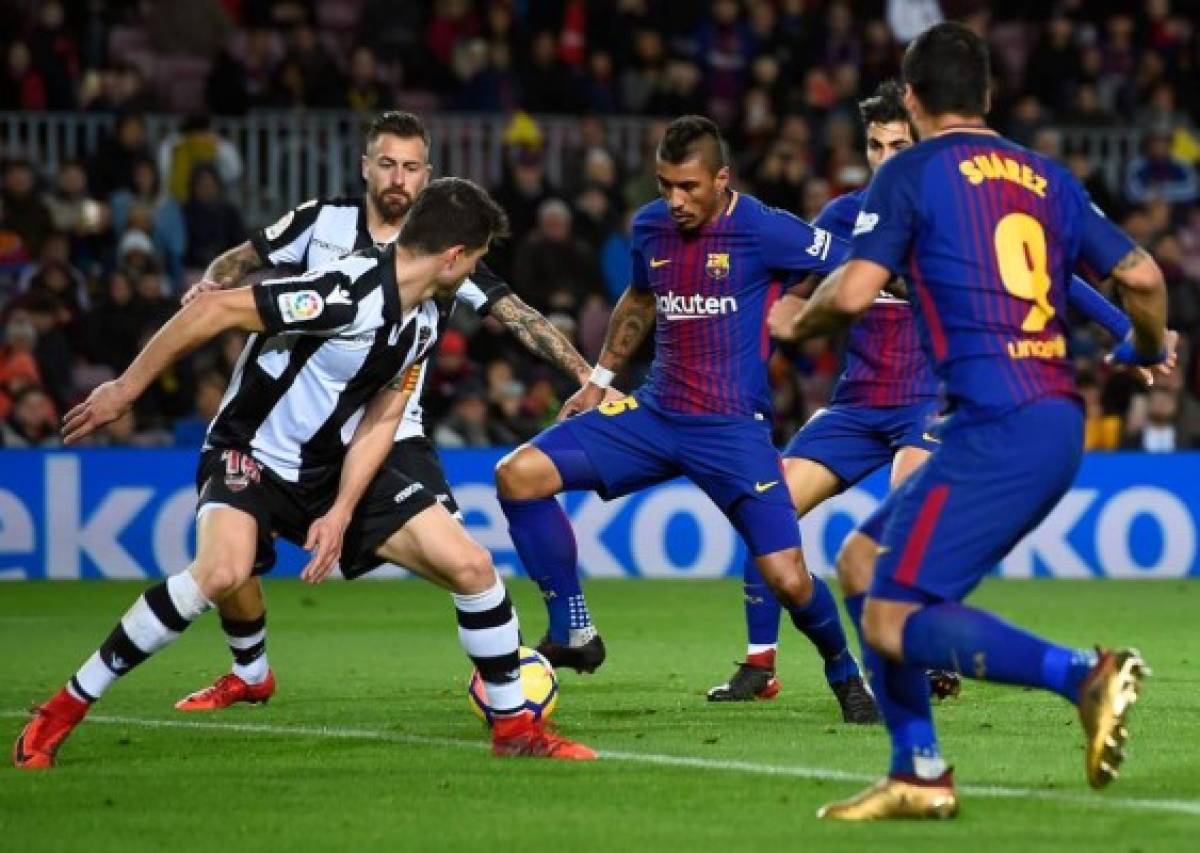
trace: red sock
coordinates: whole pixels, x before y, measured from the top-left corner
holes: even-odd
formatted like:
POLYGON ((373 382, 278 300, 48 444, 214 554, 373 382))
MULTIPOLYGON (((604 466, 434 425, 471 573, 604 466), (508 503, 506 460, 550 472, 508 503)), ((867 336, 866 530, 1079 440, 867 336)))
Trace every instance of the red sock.
POLYGON ((775 670, 775 665, 776 651, 773 649, 752 654, 747 654, 745 661, 746 664, 762 669, 775 670))

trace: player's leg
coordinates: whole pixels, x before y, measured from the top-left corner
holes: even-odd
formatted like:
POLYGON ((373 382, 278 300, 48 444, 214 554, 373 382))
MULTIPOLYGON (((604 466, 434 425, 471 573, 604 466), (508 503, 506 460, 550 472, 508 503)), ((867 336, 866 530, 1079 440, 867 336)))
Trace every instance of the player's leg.
MULTIPOLYGON (((772 698, 778 694, 781 685, 776 675, 776 657, 782 608, 761 574, 752 554, 747 551, 743 566, 744 610, 747 632, 747 648, 745 657, 728 681, 709 690, 707 694, 708 701, 743 701, 772 698)), ((840 481, 828 468, 808 458, 785 458, 783 462, 784 475, 796 515, 802 517, 813 508, 840 490, 840 481)))
POLYGON ((258 523, 253 516, 227 505, 202 511, 197 524, 197 557, 188 569, 148 588, 131 606, 98 649, 84 663, 61 690, 35 712, 34 718, 24 729, 14 745, 13 760, 17 767, 42 768, 53 766, 58 749, 89 709, 113 684, 151 656, 177 639, 198 617, 241 584, 250 574, 258 547, 258 523))
POLYGON ((519 626, 515 609, 487 551, 469 537, 464 527, 441 506, 432 503, 409 519, 374 550, 378 558, 407 567, 451 592, 457 615, 459 637, 463 648, 481 674, 489 704, 496 712, 493 728, 493 750, 497 755, 585 759, 595 758, 594 750, 550 733, 523 708, 524 696, 519 676, 519 626))
POLYGON ((550 626, 538 649, 556 666, 570 667, 579 672, 592 672, 604 661, 604 645, 595 628, 579 581, 576 542, 568 517, 554 496, 562 491, 591 490, 608 497, 626 493, 667 475, 662 458, 655 453, 655 421, 631 396, 556 425, 502 459, 495 470, 500 504, 509 522, 512 540, 525 568, 542 593, 550 626))
POLYGON ((260 577, 251 577, 236 590, 218 603, 217 607, 223 633, 233 658, 231 670, 210 686, 192 693, 177 702, 174 708, 184 711, 202 711, 222 709, 240 702, 256 704, 268 701, 275 694, 276 682, 266 653, 266 612, 264 596, 260 577))
POLYGON ((1089 782, 1098 788, 1115 777, 1125 736, 1124 717, 1139 688, 1145 664, 1131 649, 1099 654, 1057 645, 960 602, 999 559, 1046 515, 1071 484, 1081 452, 1080 411, 1074 402, 1056 399, 1034 404, 988 422, 946 432, 943 446, 897 494, 894 514, 885 532, 883 548, 864 616, 865 637, 879 655, 879 674, 872 679, 894 743, 890 778, 903 786, 941 791, 926 797, 885 784, 825 811, 827 816, 848 819, 908 815, 903 803, 924 802, 919 817, 938 814, 933 798, 947 810, 945 792, 952 787, 934 735, 924 669, 947 668, 973 678, 1040 688, 1057 693, 1078 706, 1086 734, 1086 769, 1089 782))

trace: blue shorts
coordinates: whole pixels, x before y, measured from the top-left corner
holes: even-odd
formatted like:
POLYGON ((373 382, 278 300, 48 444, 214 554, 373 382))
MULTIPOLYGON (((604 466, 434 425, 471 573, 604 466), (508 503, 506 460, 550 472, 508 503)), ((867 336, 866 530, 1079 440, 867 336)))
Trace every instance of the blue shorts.
POLYGON ((917 447, 932 452, 938 444, 926 437, 938 414, 941 401, 933 400, 908 406, 874 407, 835 405, 817 411, 792 439, 783 451, 783 457, 810 459, 826 467, 848 487, 856 483, 878 468, 891 462, 894 455, 903 447, 917 447))
POLYGON ((567 491, 580 490, 593 491, 608 500, 681 476, 687 477, 713 500, 742 536, 752 554, 758 556, 801 545, 799 531, 778 451, 772 446, 769 422, 741 417, 672 414, 631 396, 569 419, 541 433, 531 442, 555 462, 567 491))
POLYGON ((1058 397, 1033 402, 1000 416, 983 419, 952 415, 940 432, 942 442, 926 464, 890 494, 865 525, 882 526, 881 550, 870 595, 884 599, 921 602, 963 599, 998 562, 1053 509, 1071 485, 1082 459, 1083 417, 1080 405, 1073 399, 1058 397))

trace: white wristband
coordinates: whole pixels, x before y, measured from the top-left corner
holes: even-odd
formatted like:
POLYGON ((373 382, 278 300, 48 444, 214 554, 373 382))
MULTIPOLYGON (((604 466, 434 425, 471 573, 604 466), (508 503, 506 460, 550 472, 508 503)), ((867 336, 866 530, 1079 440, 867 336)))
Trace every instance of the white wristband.
POLYGON ((589 378, 589 382, 598 387, 606 389, 610 387, 615 376, 613 371, 596 364, 589 378))

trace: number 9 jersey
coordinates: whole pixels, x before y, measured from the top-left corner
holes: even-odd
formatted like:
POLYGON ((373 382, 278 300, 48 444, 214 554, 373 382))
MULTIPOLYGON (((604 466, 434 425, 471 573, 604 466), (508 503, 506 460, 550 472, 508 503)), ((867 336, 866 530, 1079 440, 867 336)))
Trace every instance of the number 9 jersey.
POLYGON ((887 161, 873 178, 853 231, 851 258, 873 261, 909 279, 919 335, 952 406, 974 414, 995 415, 1037 399, 1074 394, 1073 367, 1068 357, 1067 294, 1071 273, 1077 268, 1103 278, 1135 245, 1094 206, 1077 180, 1060 164, 995 135, 973 132, 953 131, 933 137, 887 161))

